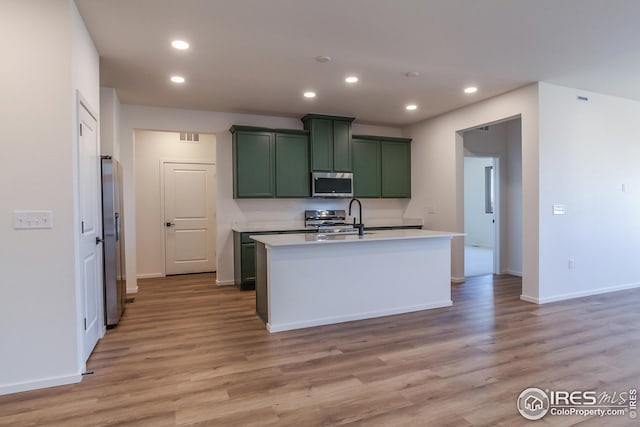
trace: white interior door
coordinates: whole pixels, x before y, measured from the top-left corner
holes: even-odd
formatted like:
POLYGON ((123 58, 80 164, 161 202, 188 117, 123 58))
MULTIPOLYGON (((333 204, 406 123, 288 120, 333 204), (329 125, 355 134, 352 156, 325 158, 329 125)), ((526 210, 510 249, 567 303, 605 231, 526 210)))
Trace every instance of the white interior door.
POLYGON ((93 116, 81 105, 79 111, 79 141, 78 152, 80 228, 80 264, 83 295, 82 302, 83 325, 84 329, 83 340, 83 349, 84 361, 88 359, 102 332, 103 322, 99 321, 103 319, 102 278, 102 248, 98 240, 101 236, 101 222, 99 188, 100 183, 99 176, 100 160, 97 133, 97 123, 93 116))
POLYGON ((216 271, 216 222, 215 165, 209 164, 175 163, 164 163, 163 169, 164 185, 164 217, 165 239, 165 271, 167 275, 216 271))

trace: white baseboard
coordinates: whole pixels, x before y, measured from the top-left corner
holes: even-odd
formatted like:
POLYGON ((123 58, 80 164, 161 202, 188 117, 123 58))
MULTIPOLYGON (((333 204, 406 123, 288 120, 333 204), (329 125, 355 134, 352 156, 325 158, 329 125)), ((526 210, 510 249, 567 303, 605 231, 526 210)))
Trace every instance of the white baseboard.
POLYGON ((274 325, 268 322, 266 325, 267 330, 271 333, 331 324, 381 317, 398 314, 408 313, 425 310, 452 306, 452 300, 438 301, 432 303, 419 305, 408 307, 401 307, 392 309, 375 311, 373 312, 359 313, 348 315, 308 320, 298 322, 284 323, 274 325))
POLYGON ((515 276, 519 277, 523 277, 523 275, 521 271, 507 270, 503 270, 501 274, 506 274, 515 276))
POLYGON ((158 278, 165 277, 165 275, 161 273, 147 273, 145 274, 137 274, 137 279, 158 278))
POLYGON ((540 304, 539 299, 534 297, 529 296, 522 294, 521 293, 520 298, 521 300, 532 303, 536 304, 540 304))
POLYGON ((76 383, 80 382, 82 379, 82 375, 79 373, 75 374, 41 379, 18 383, 0 385, 0 395, 3 395, 33 390, 76 383))
POLYGON ((524 295, 519 296, 521 300, 538 304, 544 304, 559 301, 584 297, 595 295, 626 290, 637 288, 640 288, 640 283, 633 283, 595 289, 577 292, 562 294, 541 298, 537 298, 524 295))
POLYGON ((235 281, 233 280, 218 280, 218 278, 216 281, 216 285, 220 286, 224 286, 235 285, 235 281))
POLYGON ((137 293, 138 291, 138 286, 133 287, 135 288, 127 288, 126 290, 127 294, 137 293))
POLYGON ((465 281, 465 277, 453 277, 452 275, 451 280, 451 282, 456 283, 464 283, 465 281))

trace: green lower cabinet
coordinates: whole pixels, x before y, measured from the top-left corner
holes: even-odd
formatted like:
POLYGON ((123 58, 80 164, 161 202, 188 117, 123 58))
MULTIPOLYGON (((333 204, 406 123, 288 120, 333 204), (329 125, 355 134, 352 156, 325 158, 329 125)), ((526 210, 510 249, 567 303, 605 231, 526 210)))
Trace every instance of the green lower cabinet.
POLYGON ((242 290, 254 290, 256 281, 256 242, 248 236, 254 235, 271 234, 314 233, 309 230, 287 230, 285 231, 271 231, 249 232, 243 232, 233 231, 234 257, 234 283, 242 290))
POLYGON ((367 198, 376 198, 381 196, 381 182, 380 141, 352 139, 352 161, 354 178, 354 197, 367 198))
POLYGON ((352 159, 354 179, 354 196, 365 198, 411 198, 411 140, 404 138, 396 138, 360 135, 354 135, 352 142, 352 159))
POLYGON ((309 143, 308 135, 302 134, 286 134, 276 133, 275 151, 276 167, 276 197, 283 198, 299 198, 310 197, 309 143))

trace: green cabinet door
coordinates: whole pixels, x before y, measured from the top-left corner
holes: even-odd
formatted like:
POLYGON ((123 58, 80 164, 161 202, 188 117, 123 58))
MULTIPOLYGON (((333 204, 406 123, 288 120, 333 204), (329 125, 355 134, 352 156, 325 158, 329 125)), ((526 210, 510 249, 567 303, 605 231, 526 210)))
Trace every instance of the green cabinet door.
POLYGON ((309 137, 305 134, 284 134, 276 133, 275 138, 276 188, 276 197, 310 197, 309 145, 309 137))
POLYGON ((315 171, 332 171, 333 165, 333 124, 331 120, 325 119, 315 119, 311 122, 310 129, 310 138, 312 142, 311 147, 311 168, 315 171))
POLYGON ((351 130, 351 121, 334 120, 333 123, 333 170, 336 172, 351 172, 352 170, 351 130))
POLYGON ((377 198, 381 196, 381 188, 380 141, 368 140, 359 140, 354 138, 352 141, 352 159, 354 186, 354 196, 365 198, 377 198))
POLYGON ((241 243, 241 267, 242 281, 240 285, 242 290, 249 289, 253 289, 255 285, 255 277, 256 273, 255 260, 255 242, 250 243, 241 243))
POLYGON ((233 136, 234 186, 234 198, 270 198, 275 196, 274 141, 274 134, 270 132, 250 131, 234 131, 233 136))
POLYGON ((350 117, 335 116, 314 114, 308 114, 302 118, 304 128, 310 132, 311 170, 325 172, 352 172, 351 145, 351 124, 354 119, 350 117))
POLYGON ((411 144, 406 142, 386 141, 382 139, 381 143, 381 196, 391 198, 411 198, 411 144))

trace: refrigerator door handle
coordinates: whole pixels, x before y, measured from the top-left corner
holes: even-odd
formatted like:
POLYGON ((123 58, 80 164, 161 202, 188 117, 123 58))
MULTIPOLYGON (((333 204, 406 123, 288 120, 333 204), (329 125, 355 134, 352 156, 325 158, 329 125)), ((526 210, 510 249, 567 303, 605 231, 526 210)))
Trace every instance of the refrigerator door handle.
POLYGON ((118 241, 120 240, 120 216, 118 212, 116 212, 114 216, 115 216, 115 240, 118 241))

